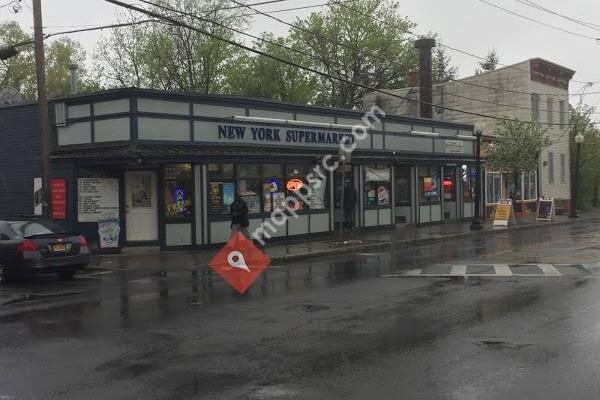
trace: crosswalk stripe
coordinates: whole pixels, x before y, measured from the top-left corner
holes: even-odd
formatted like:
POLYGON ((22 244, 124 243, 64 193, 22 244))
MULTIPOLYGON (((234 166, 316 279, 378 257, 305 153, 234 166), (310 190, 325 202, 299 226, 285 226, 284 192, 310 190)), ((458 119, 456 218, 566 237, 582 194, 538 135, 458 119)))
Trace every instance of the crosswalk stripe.
POLYGON ((467 266, 465 265, 453 265, 451 268, 451 270, 450 275, 455 276, 461 276, 466 275, 467 266))
POLYGON ((498 276, 511 276, 514 274, 513 273, 508 265, 502 264, 497 264, 495 265, 494 266, 495 274, 498 276))
POLYGON ((549 276, 562 276, 562 273, 556 269, 553 265, 549 264, 537 264, 538 267, 543 271, 544 275, 549 276))

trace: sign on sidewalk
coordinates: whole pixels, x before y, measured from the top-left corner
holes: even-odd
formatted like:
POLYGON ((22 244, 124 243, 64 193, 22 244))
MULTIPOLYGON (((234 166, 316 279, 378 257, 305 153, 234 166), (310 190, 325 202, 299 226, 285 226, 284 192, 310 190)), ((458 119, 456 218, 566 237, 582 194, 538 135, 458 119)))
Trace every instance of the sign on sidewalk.
POLYGON ((514 218, 513 209, 513 204, 511 199, 502 199, 498 204, 495 211, 494 223, 492 224, 495 226, 508 226, 510 221, 516 222, 514 218))
POLYGON ((555 206, 554 199, 540 199, 538 203, 537 220, 540 221, 552 221, 555 217, 555 206))

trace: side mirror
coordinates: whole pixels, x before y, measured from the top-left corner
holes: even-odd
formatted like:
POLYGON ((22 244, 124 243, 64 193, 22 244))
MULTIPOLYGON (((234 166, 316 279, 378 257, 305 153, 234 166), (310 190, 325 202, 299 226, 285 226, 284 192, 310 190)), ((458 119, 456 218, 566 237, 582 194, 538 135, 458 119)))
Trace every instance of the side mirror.
POLYGON ((8 235, 4 234, 0 234, 0 240, 10 240, 10 237, 8 235))

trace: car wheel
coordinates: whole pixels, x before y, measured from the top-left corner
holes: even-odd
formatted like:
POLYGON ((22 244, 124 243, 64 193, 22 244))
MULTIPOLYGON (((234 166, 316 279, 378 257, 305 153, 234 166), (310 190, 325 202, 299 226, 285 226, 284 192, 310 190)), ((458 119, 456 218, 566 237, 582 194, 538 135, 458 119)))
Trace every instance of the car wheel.
POLYGON ((74 270, 68 270, 64 271, 61 271, 59 274, 59 279, 64 281, 67 280, 71 280, 74 278, 75 272, 74 270))

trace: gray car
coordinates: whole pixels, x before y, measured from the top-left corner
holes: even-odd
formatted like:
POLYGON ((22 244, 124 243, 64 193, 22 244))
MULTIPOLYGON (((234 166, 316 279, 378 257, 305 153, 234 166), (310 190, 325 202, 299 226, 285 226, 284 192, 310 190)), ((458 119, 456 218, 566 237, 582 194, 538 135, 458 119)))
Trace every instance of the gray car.
POLYGON ((76 271, 84 269, 88 265, 90 254, 86 239, 81 235, 67 232, 52 221, 35 220, 5 221, 0 221, 0 284, 8 281, 43 273, 57 273, 61 279, 72 279, 76 271))

